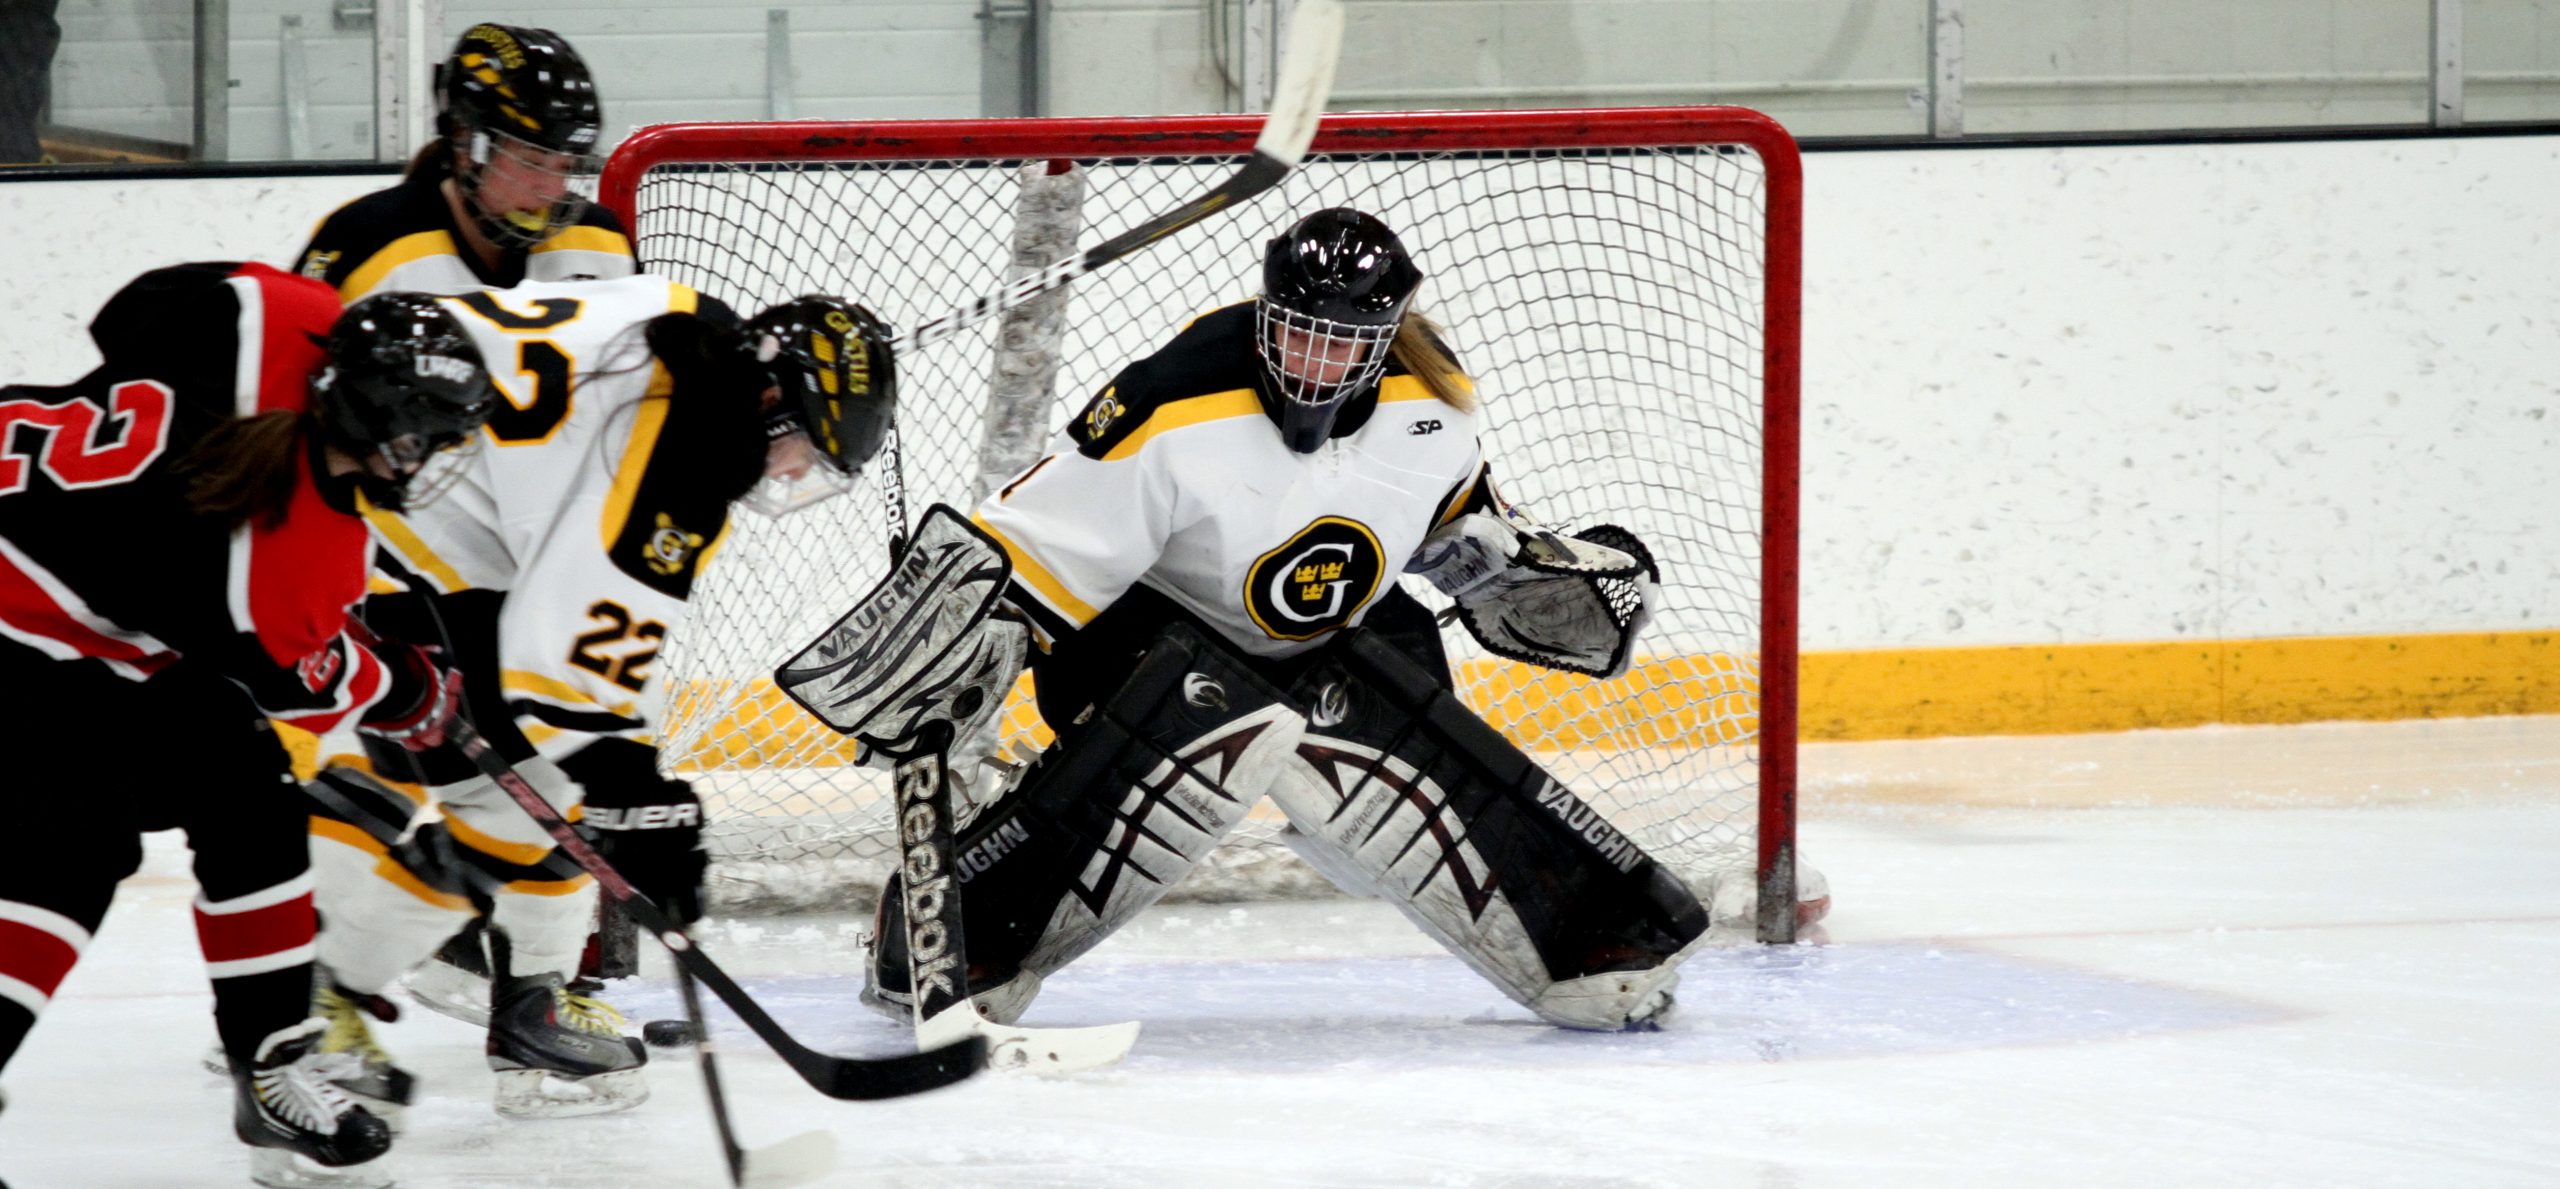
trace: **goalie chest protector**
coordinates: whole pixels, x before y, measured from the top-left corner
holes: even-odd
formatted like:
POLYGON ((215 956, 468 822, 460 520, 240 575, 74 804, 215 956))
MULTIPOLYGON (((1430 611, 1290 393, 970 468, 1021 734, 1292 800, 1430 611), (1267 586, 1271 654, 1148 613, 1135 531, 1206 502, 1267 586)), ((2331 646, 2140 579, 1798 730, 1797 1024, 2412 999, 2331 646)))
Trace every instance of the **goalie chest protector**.
POLYGON ((1392 366, 1376 392, 1344 409, 1333 438, 1311 454, 1290 452, 1262 408, 1251 302, 1204 314, 1164 349, 1124 370, 1053 439, 1049 453, 981 504, 975 519, 1002 543, 1014 564, 1013 599, 1052 638, 1082 627, 1138 582, 1164 593, 1249 655, 1292 656, 1362 617, 1389 588, 1427 533, 1457 508, 1482 468, 1475 415, 1437 400, 1420 380, 1392 366))

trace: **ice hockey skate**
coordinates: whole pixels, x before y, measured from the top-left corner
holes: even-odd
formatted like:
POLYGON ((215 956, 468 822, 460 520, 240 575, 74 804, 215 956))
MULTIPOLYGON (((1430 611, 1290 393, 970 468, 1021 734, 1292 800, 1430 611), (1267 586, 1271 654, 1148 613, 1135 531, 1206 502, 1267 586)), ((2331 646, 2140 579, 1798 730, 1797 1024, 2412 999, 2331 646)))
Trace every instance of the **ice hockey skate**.
POLYGON ((484 945, 484 926, 476 919, 443 945, 434 958, 412 970, 400 982, 413 1001, 438 1013, 474 1025, 486 1025, 491 994, 489 963, 484 945))
POLYGON ((557 972, 502 979, 493 988, 487 1046, 488 1063, 498 1074, 496 1105, 499 1113, 518 1118, 557 1118, 611 1113, 637 1106, 649 1097, 642 1069, 648 1059, 642 1041, 621 1034, 622 1015, 603 1001, 569 991, 557 972))
POLYGON ((320 1041, 328 1026, 321 1020, 311 1020, 271 1035, 260 1047, 250 1069, 232 1074, 237 1092, 234 1125, 239 1140, 252 1146, 252 1180, 275 1189, 381 1189, 393 1184, 382 1161, 392 1142, 388 1125, 354 1102, 335 1082, 356 1070, 357 1062, 346 1054, 321 1052, 320 1041))
POLYGON ((401 1113, 414 1098, 415 1078, 395 1063, 374 1038, 365 1016, 388 1022, 398 1019, 398 1008, 382 996, 357 993, 338 984, 321 968, 314 990, 312 1012, 326 1026, 316 1048, 323 1056, 348 1058, 353 1064, 348 1071, 333 1078, 337 1085, 367 1110, 397 1130, 401 1113))

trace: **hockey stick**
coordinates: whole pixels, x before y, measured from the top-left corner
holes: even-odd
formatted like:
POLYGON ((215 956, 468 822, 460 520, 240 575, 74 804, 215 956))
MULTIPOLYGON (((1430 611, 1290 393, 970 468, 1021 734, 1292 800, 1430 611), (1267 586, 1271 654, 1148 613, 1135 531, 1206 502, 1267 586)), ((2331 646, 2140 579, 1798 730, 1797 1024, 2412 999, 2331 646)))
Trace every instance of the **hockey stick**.
POLYGON ((1311 143, 1331 89, 1341 43, 1344 15, 1341 0, 1298 0, 1273 91, 1272 109, 1246 163, 1216 187, 1115 237, 1018 280, 955 311, 917 325, 894 340, 897 347, 910 350, 935 343, 1147 247, 1162 238, 1272 189, 1296 167, 1311 143))
POLYGON ((833 1056, 808 1048, 789 1035, 680 928, 615 870, 466 720, 456 718, 448 728, 448 740, 504 791, 583 869, 595 877, 600 888, 667 948, 685 974, 701 981, 811 1086, 829 1097, 851 1100, 875 1100, 915 1094, 953 1084, 975 1074, 986 1063, 986 1043, 971 1036, 934 1049, 879 1058, 833 1056))
POLYGON ((898 759, 894 785, 900 809, 907 963, 919 1046, 954 1044, 976 1036, 990 1045, 989 1064, 992 1068, 1063 1074, 1106 1066, 1122 1059, 1134 1045, 1142 1027, 1137 1022, 1068 1029, 1028 1029, 994 1023, 976 1009, 968 984, 960 889, 953 875, 954 831, 947 757, 951 742, 950 726, 938 723, 928 730, 920 746, 898 759))
POLYGON ((834 1167, 836 1148, 835 1135, 825 1130, 809 1131, 761 1149, 743 1150, 736 1140, 714 1056, 714 1047, 692 975, 679 969, 678 982, 688 1020, 692 1028, 706 1092, 732 1184, 743 1189, 786 1189, 816 1179, 834 1167))

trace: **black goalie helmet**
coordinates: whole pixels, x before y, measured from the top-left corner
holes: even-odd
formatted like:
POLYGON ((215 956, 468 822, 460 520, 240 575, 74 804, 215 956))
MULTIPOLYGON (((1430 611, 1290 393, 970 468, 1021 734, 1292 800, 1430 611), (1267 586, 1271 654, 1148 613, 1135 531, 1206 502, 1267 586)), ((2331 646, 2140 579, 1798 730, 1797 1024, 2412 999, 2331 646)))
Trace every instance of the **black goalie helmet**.
POLYGON ((502 248, 526 248, 579 221, 600 164, 595 156, 603 123, 592 73, 566 40, 549 30, 484 23, 465 31, 450 57, 437 67, 438 131, 454 146, 454 177, 476 226, 502 248))
MULTIPOLYGON (((312 402, 324 440, 365 463, 354 483, 373 505, 396 511, 425 504, 442 488, 417 481, 437 454, 474 441, 498 399, 480 353, 448 308, 430 296, 412 293, 387 293, 367 297, 348 307, 331 329, 326 363, 310 380, 312 402)), ((447 483, 461 468, 447 464, 441 477, 447 483)))
POLYGON ((1312 452, 1327 439, 1341 406, 1373 389, 1388 362, 1390 344, 1423 277, 1394 233, 1376 217, 1348 208, 1333 208, 1313 213, 1267 244, 1263 291, 1257 303, 1257 347, 1269 384, 1263 403, 1292 451, 1312 452))
POLYGON ((879 451, 896 417, 896 372, 891 327, 861 305, 814 294, 772 306, 744 324, 746 345, 772 378, 778 398, 767 411, 767 435, 775 451, 787 451, 796 437, 817 467, 803 467, 808 476, 789 476, 789 459, 769 452, 768 481, 749 501, 770 512, 789 511, 839 490, 879 451))

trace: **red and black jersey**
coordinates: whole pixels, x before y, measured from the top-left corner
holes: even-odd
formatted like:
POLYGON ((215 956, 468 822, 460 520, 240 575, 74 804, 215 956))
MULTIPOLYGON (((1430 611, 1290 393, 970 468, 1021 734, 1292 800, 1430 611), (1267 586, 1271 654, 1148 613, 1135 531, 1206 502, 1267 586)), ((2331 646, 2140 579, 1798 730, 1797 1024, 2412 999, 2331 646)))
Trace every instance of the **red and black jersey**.
POLYGON ((343 636, 347 608, 363 596, 370 539, 361 517, 328 506, 311 476, 312 452, 299 450, 297 486, 283 521, 229 527, 193 512, 174 468, 207 433, 230 418, 306 407, 308 378, 324 358, 323 342, 341 307, 332 288, 257 264, 205 263, 160 268, 137 279, 112 297, 90 328, 106 362, 71 386, 0 388, 0 635, 64 661, 93 660, 138 681, 183 658, 211 663, 247 688, 269 714, 310 730, 331 728, 382 697, 387 679, 381 663, 343 636))

